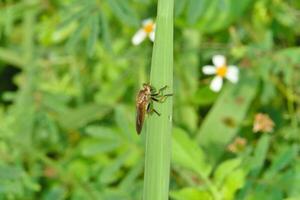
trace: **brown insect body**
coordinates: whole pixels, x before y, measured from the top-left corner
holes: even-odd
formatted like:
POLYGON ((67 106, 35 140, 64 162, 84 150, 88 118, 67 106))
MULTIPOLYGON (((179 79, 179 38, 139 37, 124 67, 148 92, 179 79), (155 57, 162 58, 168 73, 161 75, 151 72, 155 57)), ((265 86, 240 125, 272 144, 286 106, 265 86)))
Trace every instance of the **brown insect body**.
POLYGON ((158 103, 163 103, 166 99, 168 96, 172 96, 172 94, 169 94, 163 95, 163 90, 167 89, 167 85, 157 91, 149 84, 143 84, 143 89, 140 90, 136 98, 136 111, 137 109, 136 118, 136 130, 139 135, 141 132, 145 118, 146 113, 150 113, 155 112, 159 117, 160 115, 153 107, 153 101, 160 102, 158 103))
POLYGON ((147 84, 144 84, 142 90, 140 90, 136 98, 136 119, 136 130, 139 135, 141 132, 146 113, 150 103, 151 99, 151 86, 147 84))

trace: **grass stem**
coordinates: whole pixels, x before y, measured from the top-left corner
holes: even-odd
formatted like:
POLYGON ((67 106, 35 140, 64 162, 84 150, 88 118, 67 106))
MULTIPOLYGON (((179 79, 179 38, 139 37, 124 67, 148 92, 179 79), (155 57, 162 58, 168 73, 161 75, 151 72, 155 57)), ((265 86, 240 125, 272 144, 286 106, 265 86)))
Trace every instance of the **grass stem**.
MULTIPOLYGON (((169 177, 170 169, 171 147, 172 111, 172 98, 169 97, 164 103, 155 103, 154 108, 160 112, 161 116, 151 115, 147 121, 146 139, 145 162, 144 187, 143 196, 143 200, 167 200, 169 192, 169 177)), ((150 80, 151 85, 158 89, 167 85, 168 87, 165 92, 165 94, 172 93, 173 89, 173 14, 174 0, 158 0, 158 9, 156 23, 156 32, 152 58, 150 80)))

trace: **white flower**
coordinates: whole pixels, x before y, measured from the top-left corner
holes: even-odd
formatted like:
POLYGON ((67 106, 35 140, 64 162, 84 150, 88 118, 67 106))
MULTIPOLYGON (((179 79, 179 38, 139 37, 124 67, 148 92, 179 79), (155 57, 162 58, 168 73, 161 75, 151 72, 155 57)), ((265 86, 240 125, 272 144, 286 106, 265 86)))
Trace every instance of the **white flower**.
POLYGON ((231 65, 227 66, 226 62, 226 58, 222 55, 214 55, 212 59, 214 66, 210 65, 207 65, 202 68, 203 73, 207 75, 211 75, 215 74, 216 75, 213 79, 210 85, 211 90, 212 90, 215 92, 221 91, 220 90, 223 84, 223 78, 225 78, 232 82, 233 83, 237 83, 238 81, 239 76, 239 71, 237 67, 238 66, 231 65))
POLYGON ((154 41, 155 37, 155 32, 156 24, 154 23, 152 19, 145 19, 147 20, 143 20, 142 24, 142 28, 138 30, 135 34, 132 39, 132 43, 135 45, 138 45, 145 40, 146 37, 148 36, 152 42, 154 41))

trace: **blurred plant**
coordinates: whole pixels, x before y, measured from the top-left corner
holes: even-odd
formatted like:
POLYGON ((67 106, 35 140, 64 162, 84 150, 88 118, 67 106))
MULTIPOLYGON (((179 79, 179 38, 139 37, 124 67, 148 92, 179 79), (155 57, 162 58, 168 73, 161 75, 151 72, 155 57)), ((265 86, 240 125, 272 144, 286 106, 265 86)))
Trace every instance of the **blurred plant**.
MULTIPOLYGON (((69 0, 58 1, 18 0, 0 0, 0 182, 0 199, 100 199, 106 200, 117 199, 127 200, 141 199, 143 191, 144 136, 153 134, 143 134, 142 138, 136 136, 134 128, 134 101, 135 93, 143 82, 153 82, 157 88, 166 84, 161 71, 155 76, 157 81, 149 81, 150 59, 153 45, 149 43, 137 46, 132 45, 132 37, 140 27, 141 19, 156 15, 157 0, 101 0, 91 1, 69 0)), ((300 164, 299 160, 300 90, 299 1, 269 0, 175 0, 174 15, 174 89, 174 107, 172 139, 172 160, 169 198, 173 200, 224 199, 228 200, 259 199, 300 199, 300 164), (213 55, 222 54, 239 67, 239 81, 237 85, 224 82, 221 93, 212 92, 208 80, 200 72, 202 66, 209 65, 213 55), (253 120, 258 112, 268 113, 274 134, 253 134, 253 120), (244 150, 238 153, 227 152, 228 144, 234 142, 238 135, 248 140, 244 150)), ((159 137, 171 136, 157 133, 154 148, 161 148, 159 137)), ((163 173, 159 178, 165 178, 170 173, 163 173)), ((161 157, 157 152, 153 157, 161 157)), ((160 105, 156 108, 161 111, 160 105)))
POLYGON ((228 145, 227 149, 232 153, 238 153, 244 150, 247 143, 247 140, 245 139, 246 138, 236 137, 232 143, 228 145))

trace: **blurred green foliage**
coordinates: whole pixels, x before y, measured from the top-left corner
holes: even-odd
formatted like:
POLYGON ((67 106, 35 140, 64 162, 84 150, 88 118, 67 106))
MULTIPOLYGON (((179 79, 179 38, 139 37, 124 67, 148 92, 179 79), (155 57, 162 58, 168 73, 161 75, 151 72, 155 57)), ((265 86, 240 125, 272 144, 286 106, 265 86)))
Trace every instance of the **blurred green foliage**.
MULTIPOLYGON (((132 46, 131 37, 139 28, 141 20, 156 15, 156 0, 105 0, 101 1, 57 0, 0 0, 0 177, 0 199, 85 199, 122 200, 141 199, 143 179, 144 152, 144 135, 138 137, 135 132, 135 95, 141 84, 148 81, 152 44, 147 40, 139 46, 132 46)), ((300 163, 299 159, 300 87, 300 1, 287 0, 175 0, 174 83, 174 110, 173 153, 170 192, 170 198, 176 200, 229 199, 300 199, 300 163), (222 54, 240 68, 240 81, 236 85, 226 84, 220 94, 213 93, 208 87, 210 77, 202 76, 201 67, 211 62, 211 57, 216 54, 222 54), (273 133, 253 133, 252 128, 255 113, 267 113, 276 124, 273 133), (237 152, 229 152, 227 146, 238 136, 247 140, 246 145, 237 152)))

